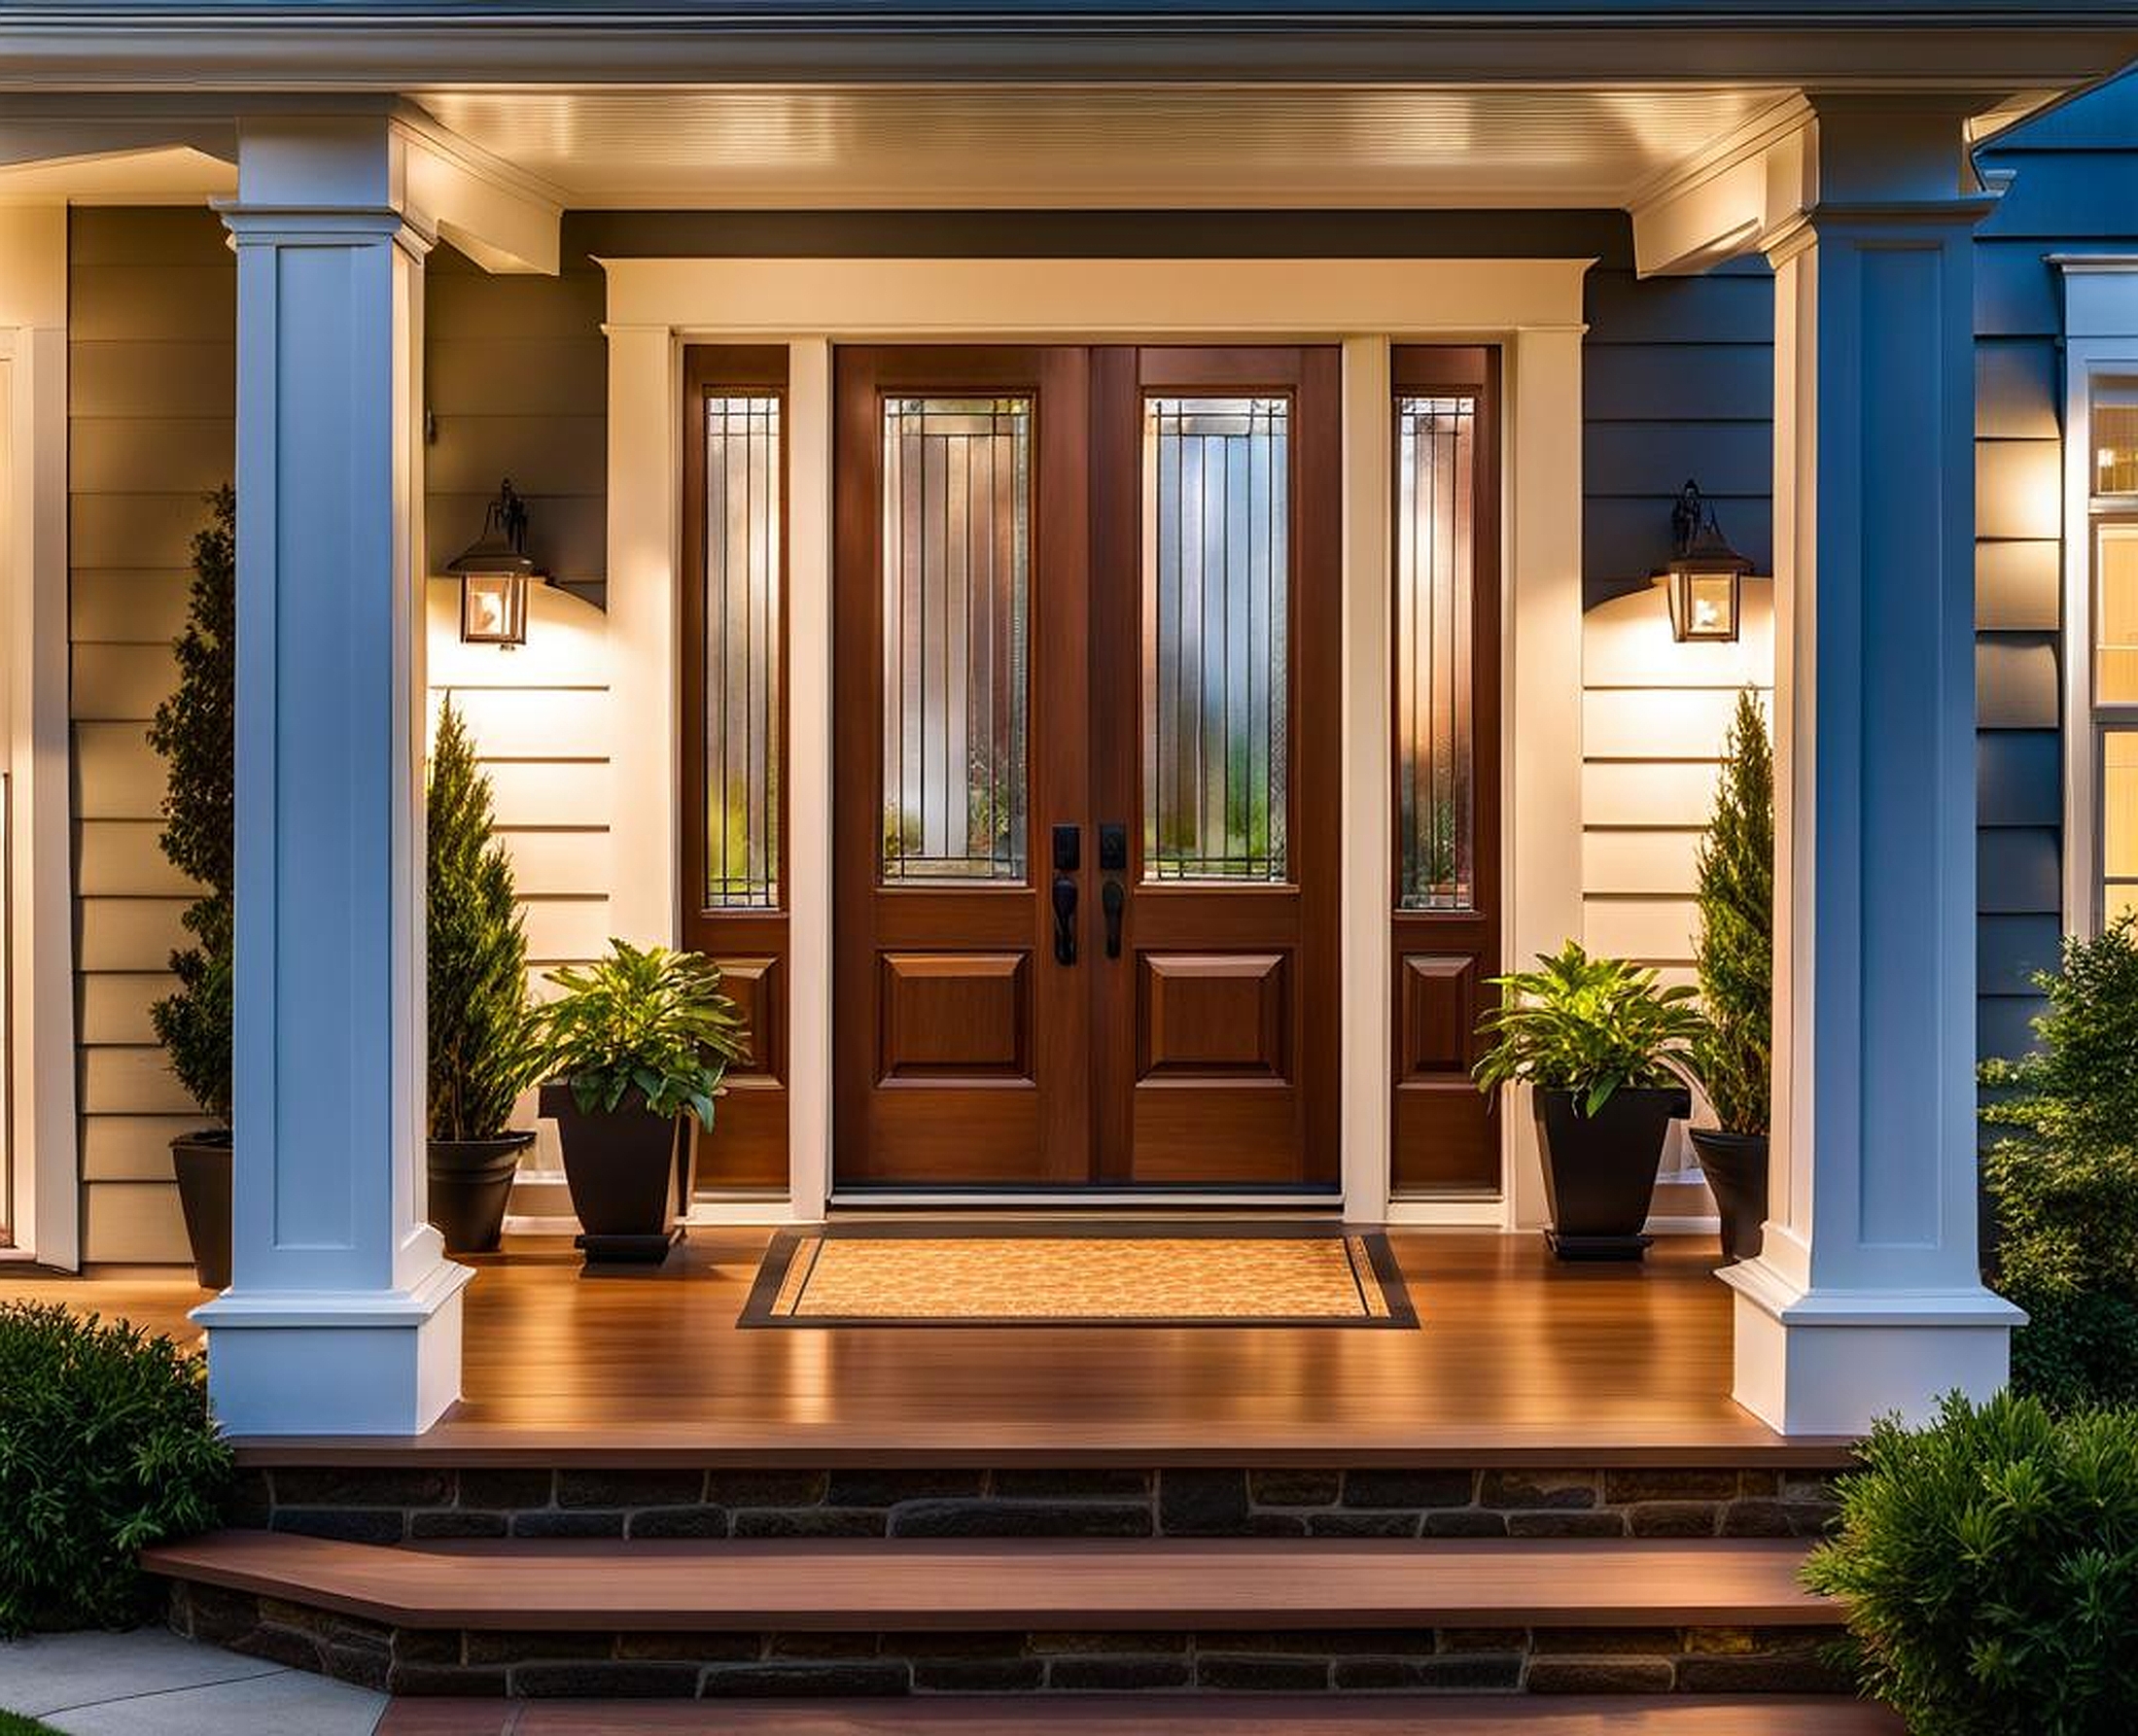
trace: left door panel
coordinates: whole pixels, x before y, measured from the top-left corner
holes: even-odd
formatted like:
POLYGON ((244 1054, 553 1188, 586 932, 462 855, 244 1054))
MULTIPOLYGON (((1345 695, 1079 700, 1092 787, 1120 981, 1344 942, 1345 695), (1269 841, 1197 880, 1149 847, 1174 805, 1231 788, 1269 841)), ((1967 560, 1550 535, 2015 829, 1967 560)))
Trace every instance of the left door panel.
POLYGON ((1087 355, 1075 348, 841 348, 835 373, 834 726, 834 1168, 839 1187, 1081 1186, 1090 1175, 1089 1006, 1084 985, 1088 679, 1083 605, 1089 545, 1087 355))

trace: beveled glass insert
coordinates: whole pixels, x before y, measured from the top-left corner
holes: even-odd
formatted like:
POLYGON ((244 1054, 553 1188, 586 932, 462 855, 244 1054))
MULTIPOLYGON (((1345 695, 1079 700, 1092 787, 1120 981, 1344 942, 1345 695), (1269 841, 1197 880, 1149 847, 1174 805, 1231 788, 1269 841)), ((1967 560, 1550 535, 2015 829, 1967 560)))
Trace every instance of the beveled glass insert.
POLYGON ((2095 627, 2095 704, 2100 705, 2138 704, 2138 524, 2101 524, 2095 534, 2096 612, 2095 627))
POLYGON ((1397 906, 1404 911, 1468 911, 1475 908, 1472 683, 1474 657, 1474 476, 1477 400, 1472 396, 1400 396, 1397 400, 1397 481, 1394 603, 1398 864, 1397 906))
POLYGON ((1145 399, 1143 439, 1142 716, 1144 875, 1149 880, 1281 883, 1287 878, 1290 402, 1287 399, 1252 397, 1155 398, 1145 399))
POLYGON ((772 909, 779 905, 781 733, 781 613, 783 505, 781 399, 774 394, 736 394, 706 399, 706 571, 704 661, 706 814, 705 909, 772 909))
POLYGON ((1029 398, 895 398, 885 399, 883 526, 884 752, 881 872, 885 883, 1023 881, 1027 870, 1028 674, 1033 405, 1029 398))

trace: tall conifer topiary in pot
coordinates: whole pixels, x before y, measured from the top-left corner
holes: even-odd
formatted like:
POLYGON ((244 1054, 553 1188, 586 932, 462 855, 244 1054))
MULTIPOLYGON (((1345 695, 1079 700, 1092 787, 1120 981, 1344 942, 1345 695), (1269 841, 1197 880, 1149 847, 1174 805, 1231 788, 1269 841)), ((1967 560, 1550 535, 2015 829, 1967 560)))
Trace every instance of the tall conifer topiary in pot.
POLYGON ((148 742, 168 765, 160 848, 168 860, 201 889, 181 920, 192 941, 169 956, 177 987, 151 1007, 154 1029, 182 1087, 216 1126, 172 1140, 174 1168, 196 1272, 203 1287, 220 1290, 230 1282, 231 984, 233 924, 235 562, 233 492, 228 485, 208 497, 211 520, 193 539, 191 592, 186 626, 174 643, 179 684, 160 704, 148 729, 148 742))
POLYGON ((526 944, 508 852, 492 836, 493 795, 460 712, 448 698, 441 712, 432 757, 427 798, 428 1049, 429 1211, 450 1250, 487 1253, 497 1247, 519 1153, 535 1135, 508 1127, 517 1096, 537 1069, 526 973, 526 944))
POLYGON ((1720 1210, 1724 1259, 1747 1259, 1758 1252, 1767 1210, 1772 1038, 1774 872, 1773 763, 1764 713, 1754 693, 1740 692, 1725 748, 1726 760, 1709 827, 1698 858, 1699 935, 1695 956, 1707 1027, 1694 1046, 1693 1065, 1716 1115, 1718 1127, 1691 1128, 1691 1138, 1720 1210))

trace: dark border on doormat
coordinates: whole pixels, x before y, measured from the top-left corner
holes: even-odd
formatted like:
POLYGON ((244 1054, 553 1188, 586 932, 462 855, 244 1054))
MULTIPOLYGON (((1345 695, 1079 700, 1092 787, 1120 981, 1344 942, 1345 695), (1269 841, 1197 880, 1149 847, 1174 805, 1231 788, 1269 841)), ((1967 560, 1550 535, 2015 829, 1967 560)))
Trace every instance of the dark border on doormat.
POLYGON ((1051 1223, 1030 1219, 1004 1223, 920 1221, 840 1223, 777 1230, 768 1245, 736 1324, 738 1328, 882 1330, 1226 1328, 1303 1330, 1417 1330, 1421 1323, 1385 1232, 1331 1224, 1210 1222, 1171 1225, 1144 1220, 1132 1223, 1051 1223), (990 1317, 779 1316, 772 1311, 793 1261, 811 1246, 831 1239, 995 1239, 1026 1237, 1063 1239, 1355 1239, 1360 1242, 1389 1309, 1385 1316, 1046 1316, 990 1317))

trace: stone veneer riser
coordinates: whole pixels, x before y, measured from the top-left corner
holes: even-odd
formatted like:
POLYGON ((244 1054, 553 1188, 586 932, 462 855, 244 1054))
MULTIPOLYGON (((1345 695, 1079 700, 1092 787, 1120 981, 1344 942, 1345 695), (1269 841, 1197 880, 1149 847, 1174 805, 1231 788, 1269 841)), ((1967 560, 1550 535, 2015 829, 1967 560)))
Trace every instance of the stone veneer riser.
POLYGON ((1035 1692, 1165 1694, 1271 1692, 1525 1694, 1844 1693, 1849 1684, 1833 1651, 1837 1629, 1650 1628, 1307 1630, 1201 1632, 586 1633, 401 1629, 252 1595, 181 1584, 171 1590, 170 1624, 186 1636, 379 1690, 406 1696, 754 1698, 1035 1692))
POLYGON ((489 1538, 1073 1537, 1816 1537, 1834 1515, 1831 1476, 1817 1472, 1713 1469, 952 1470, 438 1469, 406 1465, 346 1468, 267 1468, 244 1472, 230 1523, 373 1544, 489 1538))

